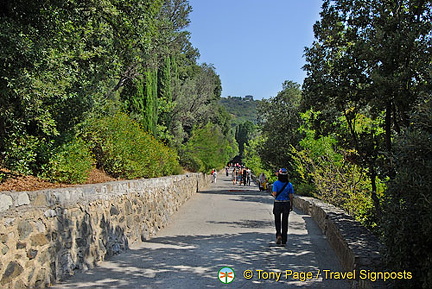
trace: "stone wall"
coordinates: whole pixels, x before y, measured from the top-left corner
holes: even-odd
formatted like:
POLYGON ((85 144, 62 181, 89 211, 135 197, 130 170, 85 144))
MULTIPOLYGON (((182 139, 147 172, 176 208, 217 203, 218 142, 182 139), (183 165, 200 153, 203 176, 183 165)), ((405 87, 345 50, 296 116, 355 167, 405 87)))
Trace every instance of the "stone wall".
POLYGON ((31 192, 0 192, 0 288, 42 288, 61 280, 79 270, 85 270, 93 267, 108 256, 117 254, 127 249, 129 244, 146 240, 167 224, 171 215, 193 194, 205 188, 209 182, 208 177, 200 173, 159 178, 105 183, 31 192))
MULTIPOLYGON (((337 255, 344 270, 347 271, 353 271, 368 270, 376 272, 382 272, 380 252, 381 246, 378 240, 374 235, 358 222, 341 209, 314 198, 309 197, 295 196, 294 201, 295 207, 310 215, 319 226, 337 255)), ((373 288, 387 288, 382 282, 378 281, 363 280, 359 278, 352 282, 352 288, 366 289, 373 288)))

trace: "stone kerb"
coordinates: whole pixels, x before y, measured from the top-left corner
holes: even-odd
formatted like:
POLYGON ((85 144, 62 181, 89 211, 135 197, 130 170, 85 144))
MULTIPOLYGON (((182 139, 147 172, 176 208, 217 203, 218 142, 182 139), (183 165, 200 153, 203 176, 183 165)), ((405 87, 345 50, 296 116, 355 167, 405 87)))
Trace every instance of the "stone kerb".
MULTIPOLYGON (((343 210, 334 206, 310 197, 295 196, 293 205, 311 216, 321 229, 324 234, 337 255, 344 270, 349 271, 369 270, 374 271, 381 271, 380 243, 377 238, 357 221, 356 221, 343 210)), ((353 284, 352 288, 385 288, 381 282, 373 282, 366 280, 355 280, 353 284)))
POLYGON ((192 195, 208 186, 209 178, 201 173, 150 179, 113 182, 31 192, 0 192, 0 288, 42 288, 61 280, 77 271, 89 269, 107 257, 120 253, 131 244, 148 239, 160 229, 168 224, 171 215, 192 195))

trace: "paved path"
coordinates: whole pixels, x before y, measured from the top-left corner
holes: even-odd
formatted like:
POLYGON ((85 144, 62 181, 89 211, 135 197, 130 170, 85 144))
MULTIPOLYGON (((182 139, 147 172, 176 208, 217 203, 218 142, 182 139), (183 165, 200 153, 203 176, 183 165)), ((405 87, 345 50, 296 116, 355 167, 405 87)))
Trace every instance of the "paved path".
POLYGON ((52 288, 128 288, 189 288, 326 288, 341 289, 349 288, 349 283, 342 280, 331 280, 324 277, 324 270, 338 271, 342 270, 333 251, 317 226, 310 217, 296 210, 290 214, 288 244, 286 248, 277 246, 274 241, 274 234, 271 196, 258 190, 256 186, 252 187, 235 185, 226 177, 220 175, 216 184, 212 184, 209 190, 194 195, 172 218, 171 224, 162 230, 151 240, 132 247, 129 251, 111 258, 92 270, 76 275, 64 283, 56 285, 52 288), (228 266, 234 269, 236 276, 231 284, 223 284, 217 279, 219 268, 228 266), (306 274, 298 272, 311 272, 313 279, 301 281, 297 279, 306 274), (249 281, 243 277, 244 270, 252 270, 254 276, 249 281), (292 276, 286 279, 286 269, 298 273, 296 281, 292 276), (279 280, 263 278, 271 276, 277 278, 276 273, 282 273, 279 280), (317 279, 318 272, 322 272, 317 279), (258 270, 264 270, 259 274, 258 270))

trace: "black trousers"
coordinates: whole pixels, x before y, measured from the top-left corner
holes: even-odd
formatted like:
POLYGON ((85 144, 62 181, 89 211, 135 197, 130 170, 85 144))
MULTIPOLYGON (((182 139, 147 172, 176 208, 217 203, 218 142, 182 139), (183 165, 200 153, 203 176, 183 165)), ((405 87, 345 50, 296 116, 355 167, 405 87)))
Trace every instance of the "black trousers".
POLYGON ((276 238, 281 235, 282 239, 282 244, 286 244, 287 240, 288 226, 288 218, 290 211, 290 202, 275 202, 274 204, 273 213, 275 218, 276 238))

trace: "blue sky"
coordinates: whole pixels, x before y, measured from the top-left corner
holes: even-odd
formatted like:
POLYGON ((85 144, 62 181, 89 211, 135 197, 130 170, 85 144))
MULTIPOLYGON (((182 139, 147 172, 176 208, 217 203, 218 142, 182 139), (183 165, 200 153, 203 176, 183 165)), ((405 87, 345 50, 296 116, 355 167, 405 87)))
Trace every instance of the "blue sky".
POLYGON ((190 15, 191 25, 186 29, 191 32, 191 43, 199 50, 201 55, 199 62, 205 62, 214 65, 221 79, 223 88, 222 97, 252 95, 257 99, 268 98, 274 96, 280 91, 285 80, 291 80, 301 84, 306 74, 301 68, 305 64, 304 53, 304 47, 310 47, 313 41, 313 25, 319 18, 322 0, 189 0, 189 4, 193 7, 193 11, 190 15))

